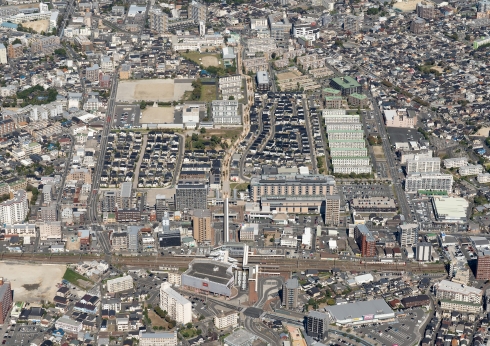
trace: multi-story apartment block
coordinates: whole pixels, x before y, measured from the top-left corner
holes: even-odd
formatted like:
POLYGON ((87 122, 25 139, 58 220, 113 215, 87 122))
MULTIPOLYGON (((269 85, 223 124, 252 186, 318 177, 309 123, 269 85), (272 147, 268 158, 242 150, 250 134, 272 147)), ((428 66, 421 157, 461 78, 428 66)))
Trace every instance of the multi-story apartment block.
POLYGON ((281 12, 277 13, 269 14, 268 18, 270 30, 270 37, 273 38, 280 47, 285 47, 287 44, 290 37, 290 32, 292 26, 286 14, 280 13, 281 12))
POLYGON ((47 36, 49 37, 44 37, 37 39, 31 43, 31 47, 30 48, 31 52, 35 54, 39 53, 44 54, 53 54, 55 50, 61 47, 60 40, 61 39, 57 36, 47 36))
POLYGON ((479 175, 477 174, 483 173, 484 169, 483 166, 478 164, 476 165, 468 164, 470 165, 463 166, 458 169, 460 176, 479 175))
POLYGON ((211 225, 211 214, 210 210, 206 209, 202 210, 203 209, 195 209, 193 213, 192 219, 193 231, 193 236, 196 242, 200 244, 214 244, 214 230, 211 225))
POLYGON ((478 314, 481 313, 482 309, 482 305, 478 303, 471 303, 467 302, 455 301, 447 299, 441 299, 440 301, 440 305, 442 310, 456 311, 474 314, 478 314))
POLYGON ((328 130, 327 133, 328 140, 362 140, 364 137, 364 131, 362 130, 328 130))
POLYGON ((3 119, 5 120, 0 120, 0 136, 3 136, 12 132, 15 130, 15 122, 11 119, 3 119))
POLYGON ((233 75, 235 76, 221 77, 219 79, 219 89, 221 93, 223 100, 229 100, 232 95, 235 100, 242 98, 242 93, 241 89, 243 85, 243 78, 239 75, 233 75))
POLYGON ((364 140, 345 140, 339 139, 341 140, 329 140, 329 145, 330 149, 347 148, 352 148, 361 149, 366 147, 366 144, 364 140))
POLYGON ((267 18, 251 18, 250 21, 250 26, 251 30, 257 30, 264 29, 268 29, 268 22, 267 18))
POLYGON ((86 68, 86 79, 93 82, 99 80, 100 69, 98 64, 94 64, 93 66, 89 67, 86 68))
POLYGON ((160 308, 168 313, 171 318, 175 319, 179 323, 185 324, 192 321, 192 307, 191 302, 186 299, 181 295, 171 288, 170 283, 166 282, 162 282, 160 290, 160 308))
POLYGON ((350 173, 357 174, 368 174, 372 173, 372 169, 371 166, 365 166, 367 165, 361 166, 351 166, 353 165, 345 166, 341 165, 337 165, 333 167, 333 173, 336 174, 352 174, 350 173))
POLYGON ((315 69, 320 68, 325 66, 325 60, 327 60, 323 57, 318 56, 318 54, 310 54, 312 55, 307 55, 299 57, 297 57, 297 62, 298 66, 299 66, 305 70, 311 69, 315 69))
POLYGON ((244 59, 243 61, 243 65, 246 73, 247 73, 251 72, 256 73, 259 71, 267 71, 268 69, 268 63, 266 59, 262 58, 254 58, 250 59, 244 59))
POLYGON ((263 53, 271 53, 272 55, 272 52, 277 50, 277 46, 276 42, 273 38, 267 37, 264 37, 260 38, 251 38, 246 42, 246 46, 248 54, 255 54, 260 52, 263 53))
POLYGON ((490 182, 490 173, 482 173, 477 175, 477 181, 482 184, 490 182))
POLYGON ((475 278, 478 280, 489 280, 490 278, 490 249, 486 248, 483 248, 478 250, 477 255, 477 265, 476 274, 475 278))
POLYGON ((238 325, 238 313, 235 311, 229 311, 225 313, 223 312, 222 312, 214 317, 214 323, 217 329, 224 329, 230 327, 235 329, 238 325))
POLYGON ((332 165, 335 166, 337 165, 342 166, 368 166, 370 163, 370 158, 367 156, 361 156, 357 157, 332 157, 332 165))
POLYGON ((12 307, 12 299, 13 293, 11 289, 11 284, 3 278, 0 278, 0 324, 3 324, 2 325, 7 322, 7 319, 9 312, 12 307))
POLYGON ((348 32, 355 33, 359 32, 362 26, 362 21, 363 17, 356 16, 352 15, 349 15, 345 17, 343 25, 343 29, 348 32))
POLYGON ((41 222, 37 223, 37 227, 39 228, 40 238, 42 240, 53 240, 62 239, 61 226, 61 221, 47 221, 45 222, 41 222))
POLYGON ((367 157, 367 148, 330 148, 330 155, 332 158, 343 157, 367 157))
POLYGON ((330 225, 336 226, 339 225, 340 219, 340 196, 338 195, 328 195, 325 199, 325 224, 330 225))
POLYGON ((354 231, 354 238, 356 242, 360 249, 361 255, 364 257, 372 257, 376 256, 376 244, 375 239, 373 235, 369 229, 365 225, 361 224, 355 226, 354 231))
POLYGON ((353 78, 349 76, 345 76, 343 77, 331 78, 330 86, 335 89, 340 90, 343 96, 347 96, 354 93, 361 93, 361 85, 353 78))
POLYGON ((325 96, 324 99, 324 103, 325 109, 337 109, 341 107, 342 105, 342 97, 338 96, 325 96))
POLYGON ((347 114, 345 109, 326 109, 322 111, 322 115, 324 119, 326 124, 341 123, 345 124, 347 123, 351 123, 360 124, 360 116, 357 114, 347 114))
POLYGON ((207 19, 207 7, 206 5, 201 3, 194 0, 189 4, 189 18, 191 18, 198 24, 201 22, 206 23, 207 19))
POLYGON ((150 30, 158 34, 163 34, 168 32, 168 15, 160 9, 156 8, 152 8, 149 12, 150 30))
POLYGON ((51 204, 47 206, 42 206, 37 209, 36 218, 37 222, 48 222, 57 221, 57 208, 55 204, 51 204))
POLYGON ((416 192, 420 190, 438 190, 450 192, 452 189, 453 180, 453 176, 449 174, 435 173, 415 173, 407 175, 405 182, 405 191, 410 192, 416 192))
POLYGON ((417 16, 424 19, 433 19, 435 16, 436 10, 433 4, 424 2, 421 2, 417 4, 416 9, 417 16))
POLYGON ((411 246, 415 245, 418 241, 418 233, 419 229, 418 224, 403 224, 398 226, 398 238, 401 246, 404 247, 411 246))
POLYGON ((55 328, 58 329, 62 329, 63 331, 76 334, 82 330, 82 322, 81 322, 74 320, 68 316, 64 315, 58 319, 55 323, 55 328))
POLYGON ((466 302, 478 304, 482 303, 483 290, 471 286, 467 286, 457 283, 446 280, 442 280, 441 282, 434 284, 434 288, 438 299, 451 300, 462 302, 466 302))
POLYGON ((110 236, 110 238, 112 250, 116 251, 127 250, 128 248, 129 243, 128 234, 127 232, 112 232, 110 236))
POLYGON ((124 291, 129 290, 133 288, 133 279, 130 275, 127 275, 113 279, 108 280, 106 284, 108 293, 115 293, 124 291))
POLYGON ((161 332, 149 333, 140 331, 139 336, 139 346, 177 346, 178 342, 177 335, 177 331, 161 332))
POLYGON ((410 31, 415 34, 421 34, 425 32, 426 30, 426 23, 425 19, 421 18, 415 18, 415 19, 411 21, 410 27, 410 31))
POLYGON ((207 196, 208 190, 206 184, 194 183, 187 183, 185 184, 179 183, 176 190, 175 195, 175 209, 181 211, 185 210, 200 209, 207 209, 207 196))
POLYGON ((413 129, 417 122, 417 117, 415 111, 411 110, 401 109, 396 110, 385 110, 384 115, 385 123, 387 127, 411 128, 413 129))
POLYGON ((299 295, 300 286, 297 278, 291 278, 286 281, 283 285, 282 294, 282 303, 285 307, 287 309, 295 309, 298 305, 298 293, 299 295))
POLYGON ((413 159, 408 159, 406 162, 406 168, 407 174, 416 173, 440 173, 440 167, 441 161, 439 157, 427 158, 421 158, 417 157, 413 159))
POLYGON ((91 173, 89 169, 85 168, 72 168, 69 172, 66 178, 69 182, 70 180, 79 181, 85 184, 90 184, 92 183, 91 178, 91 173))
POLYGON ((296 38, 303 38, 309 41, 315 41, 319 38, 320 34, 320 30, 318 26, 317 25, 313 25, 310 23, 298 23, 293 25, 293 37, 296 38))
POLYGON ((316 311, 310 311, 307 316, 306 327, 306 332, 308 336, 319 339, 323 339, 327 337, 327 335, 329 320, 327 314, 316 311))
POLYGON ((12 44, 7 47, 7 55, 9 59, 14 59, 18 58, 23 57, 24 53, 23 52, 23 48, 22 44, 12 44))
POLYGON ((0 43, 0 64, 7 64, 7 50, 5 46, 5 45, 0 43))
POLYGON ((445 168, 449 169, 452 168, 457 168, 468 165, 468 159, 465 157, 461 157, 457 158, 444 159, 444 164, 445 168))
POLYGON ((15 192, 14 198, 3 202, 0 205, 0 224, 5 224, 9 225, 17 223, 21 223, 25 221, 28 213, 28 205, 27 194, 25 190, 19 190, 15 192))
POLYGON ((213 100, 211 105, 212 111, 213 121, 215 125, 241 125, 242 123, 241 117, 238 113, 238 100, 213 100))

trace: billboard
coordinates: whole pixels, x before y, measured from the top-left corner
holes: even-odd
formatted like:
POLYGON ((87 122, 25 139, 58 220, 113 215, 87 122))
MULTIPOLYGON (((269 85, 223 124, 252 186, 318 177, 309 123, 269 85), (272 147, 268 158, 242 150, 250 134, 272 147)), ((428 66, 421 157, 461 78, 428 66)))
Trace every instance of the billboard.
POLYGON ((372 320, 374 319, 374 315, 372 314, 368 314, 370 315, 364 315, 363 317, 364 321, 372 320))
POLYGON ((355 317, 357 318, 352 318, 352 321, 361 321, 362 319, 362 317, 355 317))
POLYGON ((207 282, 203 282, 202 285, 204 287, 208 287, 208 283, 207 282))

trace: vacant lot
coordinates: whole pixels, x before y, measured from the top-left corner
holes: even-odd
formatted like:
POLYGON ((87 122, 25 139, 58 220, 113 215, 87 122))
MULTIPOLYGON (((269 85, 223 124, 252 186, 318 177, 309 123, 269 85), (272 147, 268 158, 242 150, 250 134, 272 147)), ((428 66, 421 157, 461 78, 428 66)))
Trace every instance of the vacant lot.
POLYGON ((55 285, 60 282, 66 269, 66 265, 30 265, 7 263, 0 263, 0 270, 1 276, 10 282, 14 293, 14 300, 28 302, 52 301, 52 300, 58 289, 55 285))
POLYGON ((384 152, 382 146, 372 146, 375 157, 377 160, 381 159, 385 160, 385 157, 384 152))
POLYGON ((26 28, 31 28, 38 33, 45 32, 47 32, 49 28, 49 20, 37 20, 39 21, 35 21, 22 23, 22 26, 26 28))
POLYGON ((77 286, 84 288, 91 285, 89 284, 91 283, 89 279, 81 275, 73 270, 69 268, 67 268, 64 275, 63 274, 63 279, 64 279, 77 286))
POLYGON ((182 53, 182 54, 185 58, 205 67, 213 66, 218 67, 219 65, 219 58, 217 54, 202 54, 198 52, 191 52, 187 53, 182 53))
POLYGON ((156 79, 152 80, 122 81, 119 83, 116 100, 124 102, 138 102, 142 100, 149 101, 172 102, 170 101, 180 100, 186 91, 192 91, 192 82, 181 82, 175 83, 174 80, 166 79, 156 79))
POLYGON ((483 127, 478 130, 478 131, 475 135, 477 136, 488 137, 490 133, 490 127, 483 127))
POLYGON ((200 101, 210 102, 217 99, 216 92, 216 86, 214 85, 203 85, 202 88, 201 94, 200 101))
POLYGON ((139 122, 144 124, 148 123, 169 124, 174 122, 174 107, 147 107, 142 114, 142 118, 139 122))
POLYGON ((162 327, 166 329, 168 328, 168 323, 163 319, 155 313, 153 309, 148 309, 148 317, 150 318, 152 326, 155 327, 162 327))
POLYGON ((395 9, 397 9, 403 12, 410 12, 415 10, 416 8, 417 3, 421 1, 415 0, 410 0, 412 1, 408 1, 398 2, 393 5, 394 10, 395 9))
POLYGON ((288 72, 280 73, 276 74, 278 81, 281 81, 298 77, 302 75, 301 72, 297 71, 292 71, 288 72))

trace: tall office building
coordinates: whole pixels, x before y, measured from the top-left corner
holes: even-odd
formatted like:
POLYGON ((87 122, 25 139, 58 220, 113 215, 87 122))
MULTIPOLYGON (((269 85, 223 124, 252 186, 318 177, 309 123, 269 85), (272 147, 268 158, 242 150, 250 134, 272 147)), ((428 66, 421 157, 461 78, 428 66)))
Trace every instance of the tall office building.
POLYGON ((477 280, 489 280, 490 278, 490 249, 479 249, 477 255, 477 265, 476 276, 475 276, 477 280))
POLYGON ((25 190, 19 190, 15 192, 14 198, 1 203, 0 206, 0 224, 5 224, 10 225, 12 224, 24 222, 28 214, 28 207, 27 194, 25 190))
POLYGON ((197 183, 188 183, 184 184, 180 183, 177 186, 175 194, 175 209, 179 211, 197 209, 207 209, 207 187, 205 184, 197 183))
POLYGON ((319 339, 324 339, 327 337, 328 323, 329 320, 327 314, 315 311, 310 311, 307 317, 306 326, 306 331, 308 336, 319 339))
POLYGON ((184 324, 192 322, 192 307, 191 302, 186 299, 181 295, 171 288, 170 283, 166 282, 162 282, 160 290, 160 308, 168 313, 171 318, 175 319, 176 322, 184 324))
POLYGON ((416 257, 417 261, 424 262, 430 261, 432 256, 432 244, 428 242, 421 242, 416 244, 416 257))
POLYGON ((209 244, 214 245, 214 230, 211 226, 211 212, 207 209, 195 209, 193 212, 192 222, 193 230, 193 236, 196 242, 200 244, 209 244))
POLYGON ((375 239, 370 230, 365 225, 361 224, 356 226, 354 230, 354 238, 360 249, 360 251, 363 257, 372 257, 376 256, 376 248, 375 243, 376 245, 375 239))
POLYGON ((194 0, 189 5, 189 18, 194 19, 195 23, 199 23, 201 22, 206 23, 207 19, 207 7, 206 5, 201 3, 194 0))
POLYGON ((160 9, 154 8, 152 8, 149 12, 149 14, 150 30, 157 33, 158 34, 163 34, 168 32, 168 15, 160 9))
POLYGON ((2 44, 0 44, 0 64, 7 64, 7 51, 6 47, 2 44))
POLYGON ((283 284, 282 295, 283 302, 282 302, 286 309, 295 309, 298 305, 298 301, 299 283, 297 278, 291 278, 293 279, 289 279, 283 284))
POLYGON ((12 306, 12 297, 13 293, 11 289, 11 284, 7 281, 2 278, 0 278, 0 324, 4 324, 6 321, 9 312, 12 306))

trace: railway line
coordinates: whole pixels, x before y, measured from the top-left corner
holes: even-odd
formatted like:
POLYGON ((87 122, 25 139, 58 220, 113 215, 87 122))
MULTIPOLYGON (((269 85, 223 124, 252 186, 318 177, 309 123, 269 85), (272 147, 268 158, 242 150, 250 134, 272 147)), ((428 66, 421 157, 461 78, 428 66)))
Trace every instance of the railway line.
MULTIPOLYGON (((249 258, 249 265, 259 265, 261 272, 279 272, 303 270, 309 269, 328 270, 337 269, 341 271, 382 271, 424 273, 441 273, 445 272, 444 264, 434 264, 422 265, 418 263, 398 263, 364 262, 339 260, 333 261, 317 260, 313 259, 307 260, 303 260, 280 258, 270 258, 266 256, 254 256, 249 258)), ((149 269, 174 268, 186 268, 195 257, 188 257, 154 256, 150 255, 142 256, 129 256, 103 255, 93 254, 87 255, 83 254, 57 254, 25 253, 21 254, 15 253, 0 253, 0 261, 20 262, 46 264, 74 264, 82 261, 101 260, 107 260, 110 264, 118 266, 137 267, 149 269)))

